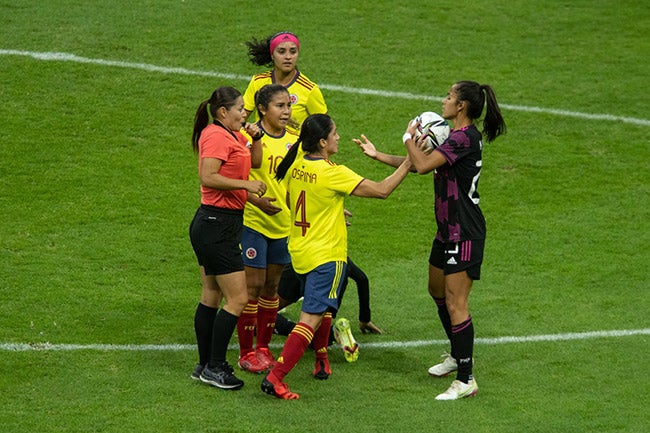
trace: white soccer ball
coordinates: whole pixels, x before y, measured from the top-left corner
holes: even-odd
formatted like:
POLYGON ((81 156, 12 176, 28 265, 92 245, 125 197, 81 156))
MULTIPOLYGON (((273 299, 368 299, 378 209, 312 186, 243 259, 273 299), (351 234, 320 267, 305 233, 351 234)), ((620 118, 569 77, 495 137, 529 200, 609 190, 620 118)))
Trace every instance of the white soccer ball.
POLYGON ((420 123, 416 130, 415 137, 416 139, 425 134, 427 137, 424 142, 425 145, 428 149, 433 150, 444 142, 449 135, 450 129, 448 122, 441 116, 434 112, 428 111, 420 114, 414 119, 420 123))

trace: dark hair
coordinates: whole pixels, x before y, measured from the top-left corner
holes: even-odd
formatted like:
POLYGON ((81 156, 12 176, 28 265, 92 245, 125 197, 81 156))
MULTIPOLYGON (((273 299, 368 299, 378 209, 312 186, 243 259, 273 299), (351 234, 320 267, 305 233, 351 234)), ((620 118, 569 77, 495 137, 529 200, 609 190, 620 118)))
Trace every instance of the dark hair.
POLYGON ((259 119, 263 119, 263 114, 260 112, 259 107, 260 105, 267 109, 268 109, 269 104, 275 95, 282 92, 288 94, 289 94, 288 90, 284 86, 277 84, 269 84, 264 86, 259 90, 255 93, 255 106, 258 112, 259 119))
POLYGON ((214 120, 217 111, 220 107, 224 107, 228 110, 234 106, 236 101, 242 95, 237 89, 227 86, 216 88, 209 99, 202 101, 197 110, 195 115, 192 139, 192 147, 197 154, 199 149, 198 143, 202 130, 210 123, 210 115, 214 120))
POLYGON ((295 160, 300 146, 302 145, 302 150, 307 153, 312 153, 318 150, 318 146, 321 139, 327 139, 334 125, 330 116, 326 114, 312 114, 303 122, 298 140, 290 148, 284 158, 277 167, 275 178, 280 181, 285 177, 287 172, 295 160))
POLYGON ((293 33, 286 31, 282 31, 271 35, 264 39, 259 40, 253 37, 251 41, 246 41, 245 43, 248 48, 248 53, 250 61, 254 64, 260 66, 273 66, 273 61, 270 49, 270 41, 276 36, 283 33, 293 33))
POLYGON ((467 115, 472 120, 480 119, 485 104, 486 106, 486 113, 483 122, 483 133, 486 137, 487 142, 491 142, 497 137, 506 133, 506 125, 502 116, 497 102, 495 93, 490 85, 482 85, 473 81, 458 81, 454 86, 459 101, 464 101, 468 103, 467 115))

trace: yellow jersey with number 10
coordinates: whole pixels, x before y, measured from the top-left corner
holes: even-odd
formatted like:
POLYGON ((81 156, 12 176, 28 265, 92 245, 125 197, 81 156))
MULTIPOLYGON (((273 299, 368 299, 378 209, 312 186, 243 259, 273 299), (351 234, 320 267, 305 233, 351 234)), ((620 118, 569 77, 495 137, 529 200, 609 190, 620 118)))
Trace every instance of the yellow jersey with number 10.
POLYGON ((273 215, 269 215, 251 203, 247 201, 244 212, 244 225, 272 239, 279 239, 289 236, 289 210, 286 203, 286 191, 285 186, 275 179, 277 167, 285 156, 287 151, 299 137, 290 131, 286 131, 280 136, 272 136, 267 133, 262 138, 262 144, 263 154, 261 167, 251 169, 249 179, 263 181, 267 186, 267 190, 263 197, 274 198, 273 204, 283 210, 273 215))

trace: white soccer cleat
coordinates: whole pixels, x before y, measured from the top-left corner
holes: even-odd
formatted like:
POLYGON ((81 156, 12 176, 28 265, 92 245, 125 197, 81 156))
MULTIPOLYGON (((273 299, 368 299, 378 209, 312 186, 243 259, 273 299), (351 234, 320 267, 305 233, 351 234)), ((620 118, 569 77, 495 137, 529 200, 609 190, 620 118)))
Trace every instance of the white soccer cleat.
POLYGON ((478 393, 478 387, 475 379, 471 379, 467 384, 462 382, 458 380, 454 380, 449 388, 443 393, 436 396, 435 400, 459 400, 457 399, 472 397, 478 393))
POLYGON ((429 375, 436 377, 445 377, 453 372, 457 371, 458 367, 457 360, 448 354, 443 355, 444 361, 431 367, 428 370, 429 375))

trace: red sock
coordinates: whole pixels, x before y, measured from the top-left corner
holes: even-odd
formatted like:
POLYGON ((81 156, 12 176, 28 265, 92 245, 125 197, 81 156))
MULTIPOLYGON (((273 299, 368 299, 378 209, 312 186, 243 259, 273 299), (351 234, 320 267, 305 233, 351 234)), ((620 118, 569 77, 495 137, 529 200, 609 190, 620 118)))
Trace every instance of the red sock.
POLYGON ((239 317, 237 325, 237 330, 240 348, 240 357, 254 350, 253 346, 257 317, 258 304, 257 299, 253 300, 249 299, 247 304, 242 313, 239 317))
POLYGON ((314 332, 312 328, 300 321, 289 335, 285 343, 281 354, 278 358, 275 366, 271 371, 279 381, 283 381, 284 377, 289 373, 301 358, 309 344, 313 338, 314 332))
POLYGON ((256 348, 267 348, 272 337, 278 310, 279 302, 279 298, 276 296, 272 298, 262 297, 258 298, 257 325, 257 335, 256 348))
POLYGON ((331 330, 332 314, 328 312, 324 316, 320 325, 314 335, 313 342, 313 346, 317 359, 327 358, 327 354, 330 330, 331 330))

